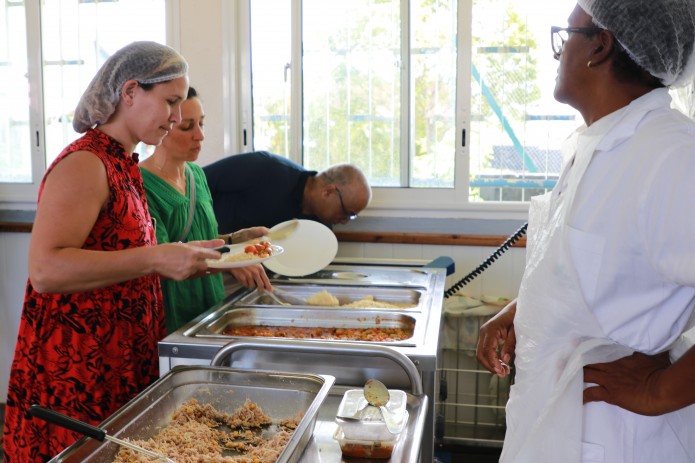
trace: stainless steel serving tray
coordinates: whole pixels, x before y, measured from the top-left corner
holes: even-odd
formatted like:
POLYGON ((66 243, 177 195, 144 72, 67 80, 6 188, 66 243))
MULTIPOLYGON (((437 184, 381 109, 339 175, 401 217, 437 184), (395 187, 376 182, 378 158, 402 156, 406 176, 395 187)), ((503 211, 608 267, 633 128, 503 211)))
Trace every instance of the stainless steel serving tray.
MULTIPOLYGON (((427 300, 427 292, 425 287, 403 287, 381 286, 317 284, 281 284, 275 283, 273 287, 279 291, 282 300, 282 292, 305 300, 311 296, 323 291, 326 291, 337 298, 342 306, 359 301, 367 297, 373 297, 374 301, 397 305, 402 307, 379 307, 377 303, 371 306, 352 308, 344 308, 349 310, 368 308, 388 310, 422 311, 422 304, 427 300)), ((266 305, 276 306, 280 305, 265 293, 256 289, 238 299, 235 304, 242 305, 266 305)), ((303 303, 303 307, 318 307, 303 303)))
POLYGON ((427 271, 416 268, 398 268, 363 264, 359 266, 332 264, 324 269, 309 275, 297 277, 289 277, 273 273, 269 274, 274 283, 283 281, 293 283, 322 283, 329 282, 336 285, 346 284, 351 285, 358 284, 368 286, 397 286, 428 287, 432 277, 427 271))
MULTIPOLYGON (((285 449, 278 458, 277 463, 293 463, 298 461, 313 433, 319 409, 327 397, 334 382, 333 376, 231 369, 219 367, 188 366, 175 368, 150 386, 100 425, 108 434, 119 438, 146 439, 153 436, 169 423, 171 415, 183 403, 194 398, 201 403, 209 403, 222 412, 231 413, 248 399, 258 404, 268 416, 275 420, 295 417, 299 412, 304 415, 285 449)), ((52 459, 50 463, 111 463, 120 447, 112 442, 103 443, 84 437, 52 459)))
MULTIPOLYGON (((291 343, 264 338, 250 341, 242 340, 235 340, 227 344, 219 350, 211 361, 211 365, 236 365, 232 361, 240 352, 274 352, 293 357, 301 362, 302 368, 315 364, 314 354, 325 353, 332 357, 332 365, 342 371, 349 359, 356 354, 362 355, 362 366, 366 363, 372 365, 381 360, 389 367, 372 372, 368 377, 377 378, 393 389, 395 374, 405 377, 405 382, 399 383, 407 395, 408 423, 394 449, 389 461, 401 463, 418 463, 422 444, 426 439, 426 421, 430 405, 427 395, 423 394, 423 388, 421 375, 414 363, 397 349, 387 346, 338 343, 296 341, 291 343)), ((303 452, 300 463, 311 463, 384 462, 388 460, 358 459, 343 456, 339 444, 333 437, 337 429, 336 414, 344 393, 353 387, 347 386, 340 386, 337 380, 319 412, 313 436, 303 452)), ((351 378, 360 387, 366 379, 356 375, 351 378)))
MULTIPOLYGON (((289 326, 305 328, 323 327, 338 328, 399 328, 411 330, 413 334, 410 338, 399 341, 385 341, 379 343, 396 346, 416 346, 416 340, 421 337, 425 327, 420 325, 419 320, 421 314, 400 312, 389 309, 369 310, 371 309, 309 308, 284 307, 279 308, 269 307, 235 307, 228 310, 218 311, 216 317, 207 318, 201 323, 191 328, 185 335, 198 338, 221 338, 225 339, 254 338, 254 336, 230 336, 224 334, 224 330, 229 327, 242 326, 289 326)), ((343 341, 372 344, 377 342, 365 341, 343 341)), ((294 339, 294 338, 276 338, 274 339, 294 339)))

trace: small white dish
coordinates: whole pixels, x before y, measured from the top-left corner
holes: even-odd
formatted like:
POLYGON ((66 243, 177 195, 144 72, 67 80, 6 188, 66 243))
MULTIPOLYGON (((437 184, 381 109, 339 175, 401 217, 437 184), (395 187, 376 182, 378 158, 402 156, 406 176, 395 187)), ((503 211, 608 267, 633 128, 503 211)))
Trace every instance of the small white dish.
POLYGON ((407 410, 407 396, 405 391, 389 389, 390 399, 385 406, 396 428, 394 433, 385 423, 383 414, 379 408, 369 405, 365 397, 362 389, 353 389, 346 391, 336 414, 336 422, 342 427, 345 438, 350 439, 365 440, 388 441, 395 440, 405 427, 409 418, 407 410))

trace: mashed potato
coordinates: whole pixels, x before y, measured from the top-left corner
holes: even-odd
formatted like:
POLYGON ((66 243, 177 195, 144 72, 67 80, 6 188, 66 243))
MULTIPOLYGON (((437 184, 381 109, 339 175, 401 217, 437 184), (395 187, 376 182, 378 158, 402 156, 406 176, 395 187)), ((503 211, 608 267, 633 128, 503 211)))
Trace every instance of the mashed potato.
POLYGON ((366 296, 359 300, 346 304, 345 304, 340 307, 353 308, 411 308, 416 306, 410 304, 396 303, 392 303, 380 301, 376 301, 373 296, 366 296))
POLYGON ((384 302, 375 300, 374 296, 368 295, 363 297, 362 299, 341 305, 338 299, 326 290, 324 290, 307 298, 307 304, 314 306, 327 306, 351 308, 411 308, 416 306, 412 304, 403 304, 384 302))
POLYGON ((229 253, 222 256, 224 257, 214 262, 232 262, 245 261, 256 260, 260 258, 257 254, 244 252, 235 254, 229 253))
POLYGON ((340 304, 339 300, 334 296, 325 290, 311 296, 307 298, 307 302, 309 305, 320 306, 339 306, 340 304))

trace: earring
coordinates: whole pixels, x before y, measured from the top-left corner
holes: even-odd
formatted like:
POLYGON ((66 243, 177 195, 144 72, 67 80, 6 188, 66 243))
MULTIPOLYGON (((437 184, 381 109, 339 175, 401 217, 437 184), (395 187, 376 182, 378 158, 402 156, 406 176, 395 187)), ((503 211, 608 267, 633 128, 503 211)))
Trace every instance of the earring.
POLYGON ((591 68, 592 62, 590 59, 587 63, 587 68, 591 68))

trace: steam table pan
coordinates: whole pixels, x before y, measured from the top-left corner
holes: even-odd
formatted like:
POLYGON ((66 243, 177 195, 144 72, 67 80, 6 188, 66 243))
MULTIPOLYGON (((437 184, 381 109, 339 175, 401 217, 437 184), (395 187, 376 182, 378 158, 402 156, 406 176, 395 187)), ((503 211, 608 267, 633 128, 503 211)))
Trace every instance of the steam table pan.
MULTIPOLYGON (((108 434, 121 439, 147 439, 155 435, 168 424, 171 416, 180 405, 193 398, 202 404, 210 404, 220 411, 230 413, 242 405, 248 399, 259 405, 268 416, 275 420, 294 417, 301 412, 303 416, 285 449, 278 458, 277 463, 296 463, 312 436, 318 413, 334 382, 334 377, 327 375, 302 374, 233 369, 221 367, 186 366, 174 368, 125 405, 100 425, 108 434)), ((79 440, 52 459, 49 463, 112 463, 120 447, 112 443, 103 443, 86 437, 79 440)))
MULTIPOLYGON (((332 307, 321 305, 311 305, 306 301, 312 296, 325 291, 335 297, 341 306, 348 304, 362 304, 357 307, 343 307, 343 310, 353 310, 357 308, 367 308, 387 310, 420 311, 427 301, 427 289, 422 287, 400 287, 356 285, 312 284, 282 284, 274 283, 273 286, 282 300, 284 295, 291 296, 286 299, 291 305, 297 305, 313 307, 332 307), (364 298, 372 298, 371 306, 364 298), (394 305, 394 307, 379 305, 383 303, 394 305), (298 303, 303 299, 303 303, 298 303)), ((237 300, 235 304, 246 305, 279 305, 267 293, 261 292, 256 289, 237 300)))
MULTIPOLYGON (((252 330, 264 327, 286 327, 311 330, 328 329, 347 329, 366 330, 383 328, 403 330, 407 338, 399 340, 377 341, 373 340, 345 341, 350 342, 381 343, 404 346, 415 346, 415 340, 422 336, 424 328, 417 322, 421 319, 422 313, 406 313, 385 309, 374 310, 362 309, 358 310, 342 309, 283 307, 235 307, 228 310, 218 311, 214 320, 207 319, 189 331, 187 335, 199 338, 225 338, 230 340, 247 336, 229 334, 224 331, 239 327, 247 327, 252 330)), ((288 340, 301 338, 288 335, 279 338, 288 340)), ((316 340, 325 339, 316 336, 316 340)), ((258 337, 252 334, 247 337, 258 337)))

